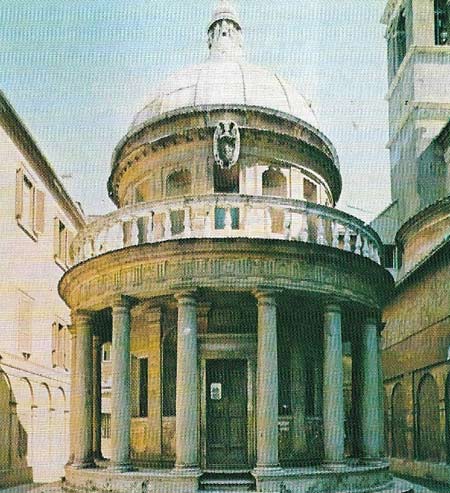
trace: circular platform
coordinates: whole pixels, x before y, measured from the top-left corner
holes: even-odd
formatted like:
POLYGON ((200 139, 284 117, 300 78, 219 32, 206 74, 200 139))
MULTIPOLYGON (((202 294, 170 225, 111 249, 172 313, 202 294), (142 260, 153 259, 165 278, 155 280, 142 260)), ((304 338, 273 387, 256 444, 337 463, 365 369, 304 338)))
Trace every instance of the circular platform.
POLYGON ((215 485, 209 481, 207 485, 202 482, 203 473, 199 470, 172 470, 141 469, 124 473, 113 472, 107 468, 77 469, 66 467, 66 489, 70 491, 82 491, 144 493, 192 493, 200 491, 255 491, 269 493, 369 493, 373 492, 394 493, 420 493, 408 483, 398 480, 393 480, 386 461, 373 465, 344 465, 338 468, 330 468, 325 465, 314 467, 261 470, 255 470, 252 474, 254 481, 253 485, 239 486, 235 478, 230 478, 229 482, 223 480, 215 485))

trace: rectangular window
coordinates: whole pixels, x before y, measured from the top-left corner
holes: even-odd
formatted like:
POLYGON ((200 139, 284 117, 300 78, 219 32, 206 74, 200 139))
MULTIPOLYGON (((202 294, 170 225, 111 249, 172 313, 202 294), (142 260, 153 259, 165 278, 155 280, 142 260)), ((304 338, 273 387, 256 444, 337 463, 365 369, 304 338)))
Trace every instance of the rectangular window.
POLYGON ((73 234, 68 230, 66 226, 59 218, 55 217, 54 220, 54 257, 57 262, 60 266, 65 268, 69 265, 70 261, 70 254, 69 256, 70 245, 73 239, 73 234))
POLYGON ((139 417, 148 417, 148 358, 141 358, 139 361, 139 417))
POLYGON ((45 226, 45 195, 42 191, 37 190, 33 182, 29 176, 25 174, 23 168, 16 171, 16 218, 20 226, 29 234, 34 238, 43 233, 45 226))
POLYGON ((34 300, 24 292, 19 291, 18 296, 17 321, 17 346, 18 352, 22 354, 27 359, 30 357, 32 348, 32 321, 34 300))
POLYGON ((68 369, 70 356, 69 352, 70 338, 69 328, 62 323, 58 322, 54 322, 52 325, 52 364, 53 368, 59 368, 68 369))

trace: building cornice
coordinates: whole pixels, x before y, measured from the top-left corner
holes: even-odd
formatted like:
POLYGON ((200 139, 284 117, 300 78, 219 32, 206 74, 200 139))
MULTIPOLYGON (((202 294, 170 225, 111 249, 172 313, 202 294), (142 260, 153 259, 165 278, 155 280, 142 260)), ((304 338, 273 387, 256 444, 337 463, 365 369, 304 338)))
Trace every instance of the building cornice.
POLYGON ((82 228, 85 224, 85 219, 81 211, 71 198, 48 161, 39 148, 31 134, 6 97, 4 93, 0 90, 0 124, 20 151, 28 161, 34 170, 47 186, 61 206, 73 221, 77 229, 82 228))

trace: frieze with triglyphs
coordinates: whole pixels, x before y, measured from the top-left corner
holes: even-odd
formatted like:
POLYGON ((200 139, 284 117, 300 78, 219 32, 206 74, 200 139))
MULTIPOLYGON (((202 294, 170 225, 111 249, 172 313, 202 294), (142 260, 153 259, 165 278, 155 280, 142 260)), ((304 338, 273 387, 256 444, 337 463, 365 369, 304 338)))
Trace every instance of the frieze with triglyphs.
POLYGON ((65 277, 61 291, 63 297, 69 292, 67 302, 72 306, 80 307, 98 303, 106 303, 107 298, 119 293, 137 297, 170 294, 172 290, 179 288, 208 287, 219 289, 251 289, 263 285, 288 289, 309 290, 320 293, 330 293, 374 306, 380 306, 383 295, 382 276, 378 283, 373 281, 373 277, 368 277, 352 268, 344 262, 338 266, 333 263, 327 265, 298 258, 294 259, 232 258, 201 258, 182 260, 173 257, 169 260, 144 262, 127 267, 119 266, 113 270, 105 264, 106 274, 96 275, 84 281, 80 279, 74 281, 79 287, 70 286, 71 272, 65 277))

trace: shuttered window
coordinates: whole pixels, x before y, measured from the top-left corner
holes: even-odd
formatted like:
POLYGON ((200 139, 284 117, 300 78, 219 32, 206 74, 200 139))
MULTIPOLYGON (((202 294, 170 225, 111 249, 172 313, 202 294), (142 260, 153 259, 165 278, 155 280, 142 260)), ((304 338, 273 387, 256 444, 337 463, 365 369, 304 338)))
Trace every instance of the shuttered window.
POLYGON ((32 323, 33 307, 34 299, 23 292, 19 290, 18 296, 17 319, 17 344, 18 352, 23 354, 27 358, 31 355, 32 345, 32 323))
POLYGON ((15 212, 16 218, 20 226, 35 239, 39 235, 44 233, 45 227, 45 196, 44 192, 36 188, 31 178, 21 168, 16 171, 16 203, 15 212))
POLYGON ((67 267, 71 262, 70 257, 70 245, 73 240, 74 234, 70 232, 62 221, 58 217, 54 217, 54 256, 59 265, 63 267, 67 267))

